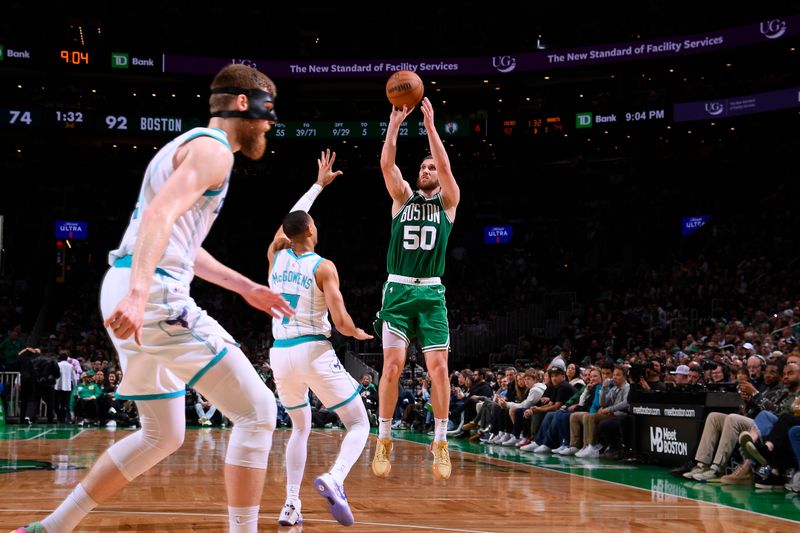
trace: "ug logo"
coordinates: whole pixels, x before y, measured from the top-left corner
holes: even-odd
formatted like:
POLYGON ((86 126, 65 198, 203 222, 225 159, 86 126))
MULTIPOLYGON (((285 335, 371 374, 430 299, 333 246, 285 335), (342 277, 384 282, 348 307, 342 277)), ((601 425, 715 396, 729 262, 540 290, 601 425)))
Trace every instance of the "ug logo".
POLYGON ((760 33, 769 39, 778 39, 785 33, 787 25, 786 21, 778 19, 771 19, 773 20, 763 21, 759 25, 760 33))
POLYGON ((502 73, 507 73, 513 71, 516 67, 516 59, 512 56, 505 55, 503 56, 492 56, 492 64, 495 69, 502 73))

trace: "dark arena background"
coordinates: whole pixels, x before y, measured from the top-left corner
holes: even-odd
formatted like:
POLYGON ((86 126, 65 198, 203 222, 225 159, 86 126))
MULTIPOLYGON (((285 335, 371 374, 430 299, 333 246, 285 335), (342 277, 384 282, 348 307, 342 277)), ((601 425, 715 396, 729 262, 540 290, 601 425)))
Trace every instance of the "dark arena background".
MULTIPOLYGON (((423 79, 461 194, 444 273, 450 333, 449 366, 454 387, 448 432, 453 471, 449 481, 433 480, 425 447, 432 439, 424 355, 411 343, 394 428, 394 467, 390 479, 376 479, 370 471, 374 434, 346 482, 357 531, 693 531, 797 531, 800 527, 800 404, 800 215, 800 1, 737 7, 721 2, 554 3, 550 5, 475 2, 406 4, 358 9, 342 3, 238 4, 215 2, 43 6, 11 0, 0 6, 0 365, 3 414, 0 435, 0 531, 42 518, 59 505, 107 446, 137 430, 136 405, 115 400, 108 374, 122 374, 99 310, 99 286, 131 216, 146 166, 157 150, 180 133, 208 123, 209 83, 228 62, 254 66, 275 80, 278 123, 268 134, 267 154, 258 162, 237 154, 224 208, 204 245, 218 260, 260 283, 267 283, 267 248, 285 213, 316 179, 316 160, 327 147, 337 153, 335 168, 344 172, 310 209, 320 232, 317 253, 336 262, 345 302, 356 324, 371 332, 385 279, 392 206, 378 164, 391 108, 384 91, 387 78, 395 70, 414 70, 423 79), (543 381, 555 358, 563 359, 574 391, 589 383, 593 369, 623 369, 630 384, 626 407, 588 443, 570 427, 566 440, 536 441, 543 420, 534 410, 516 427, 497 395, 527 396, 523 372, 543 381), (83 419, 57 407, 57 393, 40 372, 42 360, 67 352, 84 371, 102 372, 99 416, 83 419), (764 464, 750 458, 739 432, 751 429, 773 448, 764 464)), ((223 413, 198 419, 195 391, 187 387, 187 439, 178 451, 91 512, 75 531, 226 531, 227 519, 222 469, 230 428, 223 413)), ((222 288, 195 279, 191 294, 234 336, 271 390, 271 318, 222 288)), ((337 416, 315 403, 302 501, 305 522, 291 530, 332 531, 340 528, 310 483, 335 458, 343 432, 337 416)), ((275 531, 285 491, 284 452, 290 432, 286 411, 279 408, 258 530, 275 531)), ((344 366, 359 382, 368 373, 376 386, 384 365, 380 340, 357 341, 334 332, 332 341, 344 366)), ((418 108, 401 130, 396 162, 411 183, 429 146, 418 108)))

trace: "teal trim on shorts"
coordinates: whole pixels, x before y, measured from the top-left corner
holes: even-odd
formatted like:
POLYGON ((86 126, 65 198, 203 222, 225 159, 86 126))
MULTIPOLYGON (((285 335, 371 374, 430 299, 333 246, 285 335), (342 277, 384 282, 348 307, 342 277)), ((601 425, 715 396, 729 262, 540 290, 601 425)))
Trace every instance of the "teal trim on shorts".
POLYGON ((218 195, 222 193, 224 189, 214 189, 212 190, 206 190, 203 194, 203 196, 208 197, 218 196, 218 195))
MULTIPOLYGON (((132 255, 127 255, 122 257, 115 259, 113 266, 119 268, 132 268, 132 255)), ((166 271, 160 268, 156 268, 155 272, 157 273, 171 278, 177 280, 176 278, 166 271)))
POLYGON ((327 336, 319 334, 321 335, 306 335, 288 339, 276 339, 273 344, 273 347, 277 348, 281 348, 290 347, 309 342, 318 341, 328 340, 327 336))
POLYGON ((216 364, 228 353, 227 347, 222 350, 206 365, 186 384, 190 387, 193 387, 196 382, 208 371, 216 364))
POLYGON ((329 410, 335 410, 343 406, 351 401, 358 396, 363 386, 359 385, 351 396, 342 402, 333 406, 329 407, 326 408, 329 410))
POLYGON ((304 407, 308 405, 308 402, 306 402, 300 405, 288 407, 284 406, 284 409, 288 411, 289 410, 293 410, 298 409, 304 407))
POLYGON ((185 396, 186 392, 184 388, 184 390, 172 392, 155 394, 139 395, 120 395, 119 393, 115 393, 115 398, 121 400, 133 400, 137 401, 148 400, 153 400, 177 398, 180 397, 185 396))

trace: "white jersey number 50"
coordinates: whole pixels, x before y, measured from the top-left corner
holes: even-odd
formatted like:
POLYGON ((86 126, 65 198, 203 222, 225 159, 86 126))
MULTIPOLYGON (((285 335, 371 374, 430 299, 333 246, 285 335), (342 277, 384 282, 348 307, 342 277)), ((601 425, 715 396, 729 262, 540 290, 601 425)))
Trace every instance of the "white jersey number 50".
POLYGON ((420 248, 424 250, 432 250, 436 240, 436 232, 437 228, 434 226, 421 226, 408 225, 404 226, 403 247, 408 250, 415 250, 420 248))

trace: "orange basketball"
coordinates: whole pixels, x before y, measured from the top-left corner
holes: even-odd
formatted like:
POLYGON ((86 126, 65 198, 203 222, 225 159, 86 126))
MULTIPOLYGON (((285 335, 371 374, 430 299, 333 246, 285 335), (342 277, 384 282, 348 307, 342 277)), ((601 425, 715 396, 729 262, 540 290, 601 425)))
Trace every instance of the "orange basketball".
POLYGON ((410 109, 419 104, 423 97, 424 91, 424 86, 422 80, 416 73, 406 70, 401 70, 392 74, 389 78, 386 85, 386 96, 393 106, 400 109, 405 105, 410 109))

